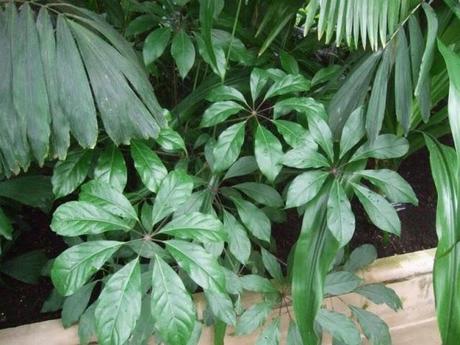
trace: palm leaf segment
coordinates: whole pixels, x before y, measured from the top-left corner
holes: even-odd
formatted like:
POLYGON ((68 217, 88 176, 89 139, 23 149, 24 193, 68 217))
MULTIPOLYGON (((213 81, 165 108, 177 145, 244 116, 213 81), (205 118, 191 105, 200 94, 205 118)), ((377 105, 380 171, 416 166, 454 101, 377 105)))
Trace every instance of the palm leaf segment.
POLYGON ((156 138, 160 128, 165 125, 162 110, 158 103, 145 73, 130 45, 111 27, 92 12, 67 4, 42 6, 36 9, 34 4, 25 3, 18 10, 13 3, 8 3, 0 13, 0 95, 0 125, 2 132, 0 139, 0 172, 7 176, 19 173, 21 169, 27 170, 33 158, 41 165, 48 156, 65 159, 72 137, 84 148, 93 148, 96 144, 101 121, 107 134, 116 144, 129 143, 132 138, 156 138))
POLYGON ((335 40, 337 45, 340 45, 344 40, 349 47, 357 48, 360 42, 365 50, 368 42, 373 50, 377 50, 381 47, 385 47, 390 37, 394 34, 401 22, 405 20, 412 10, 420 4, 420 0, 311 0, 304 10, 304 20, 303 22, 304 34, 306 36, 315 23, 315 18, 318 18, 317 23, 318 38, 321 39, 325 36, 326 43, 330 43, 335 33, 335 40))

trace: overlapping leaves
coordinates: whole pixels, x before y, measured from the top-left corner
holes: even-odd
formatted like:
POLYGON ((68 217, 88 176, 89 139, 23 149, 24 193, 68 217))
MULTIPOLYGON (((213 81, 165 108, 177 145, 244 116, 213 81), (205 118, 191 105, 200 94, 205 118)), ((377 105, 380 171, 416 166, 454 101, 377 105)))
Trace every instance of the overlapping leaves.
POLYGON ((2 69, 0 117, 6 134, 0 141, 1 160, 0 169, 5 175, 16 174, 22 169, 27 170, 33 158, 42 166, 47 157, 65 158, 70 144, 70 134, 84 148, 94 148, 98 135, 98 111, 106 132, 115 144, 128 143, 134 138, 157 137, 160 129, 164 124, 163 116, 150 84, 133 50, 119 34, 96 15, 86 10, 69 5, 62 5, 51 11, 46 7, 41 7, 37 15, 31 5, 25 3, 18 11, 13 4, 7 4, 0 16, 0 39, 2 43, 2 69), (55 17, 55 9, 63 12, 55 17))
MULTIPOLYGON (((151 207, 146 201, 139 216, 137 210, 116 186, 106 182, 106 178, 98 178, 82 185, 79 200, 68 202, 58 207, 53 217, 52 228, 58 234, 71 237, 86 235, 99 235, 95 239, 75 245, 62 253, 54 262, 51 274, 54 283, 60 294, 66 296, 73 295, 104 267, 116 272, 104 278, 104 287, 98 299, 94 313, 98 340, 103 344, 111 345, 124 344, 135 330, 136 324, 140 317, 143 292, 152 289, 151 302, 151 316, 159 337, 171 344, 185 344, 192 335, 196 320, 196 313, 190 295, 173 266, 174 262, 211 296, 217 296, 227 302, 225 314, 217 313, 218 318, 233 312, 233 303, 228 295, 225 270, 219 263, 216 256, 206 251, 202 246, 214 242, 224 242, 228 238, 223 225, 215 216, 198 212, 171 218, 172 214, 190 197, 193 187, 192 179, 182 170, 172 171, 161 177, 146 175, 142 160, 136 167, 147 181, 156 178, 157 191, 151 207), (124 265, 115 264, 111 257, 119 250, 128 250, 135 259, 124 265), (150 282, 144 282, 144 265, 139 257, 150 259, 154 270, 148 275, 150 282), (114 237, 120 240, 107 240, 114 237)), ((149 155, 153 157, 153 151, 137 143, 149 155)), ((151 161, 157 168, 161 170, 161 162, 151 161)))

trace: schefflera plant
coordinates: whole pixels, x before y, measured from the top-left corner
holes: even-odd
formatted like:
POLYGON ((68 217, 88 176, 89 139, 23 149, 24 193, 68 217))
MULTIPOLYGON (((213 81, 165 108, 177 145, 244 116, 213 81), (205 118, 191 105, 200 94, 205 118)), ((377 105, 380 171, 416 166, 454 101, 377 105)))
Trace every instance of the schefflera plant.
MULTIPOLYGON (((372 141, 364 140, 365 126, 362 108, 357 108, 347 120, 338 143, 334 141, 326 113, 308 113, 308 129, 314 144, 307 142, 289 151, 283 156, 283 164, 288 167, 301 170, 288 186, 286 194, 286 208, 297 207, 303 215, 302 229, 294 250, 292 266, 292 286, 293 304, 297 322, 304 344, 317 344, 320 338, 316 325, 324 326, 324 312, 319 313, 323 299, 325 278, 340 248, 344 247, 351 239, 355 230, 355 218, 350 201, 356 195, 372 223, 382 230, 395 235, 400 235, 401 227, 397 213, 392 203, 410 203, 417 205, 418 201, 414 192, 410 186, 397 172, 387 169, 366 169, 369 160, 385 160, 399 158, 407 153, 409 146, 407 139, 390 134, 381 134, 372 141)), ((359 344, 357 338, 350 337, 343 339, 336 339, 348 345, 359 344)), ((330 331, 334 335, 334 322, 328 322, 330 331)), ((336 328, 340 329, 340 324, 336 322, 336 328)))
POLYGON ((219 134, 217 140, 212 148, 214 158, 213 170, 217 172, 225 171, 239 158, 244 144, 249 145, 248 138, 253 137, 253 154, 260 172, 265 176, 269 183, 273 183, 280 173, 282 168, 283 146, 278 136, 282 137, 289 146, 294 146, 300 143, 304 130, 297 122, 279 118, 294 111, 302 115, 308 112, 324 112, 324 107, 313 99, 302 95, 310 89, 311 82, 300 74, 288 74, 282 70, 274 68, 266 69, 255 68, 251 73, 249 82, 250 90, 250 99, 246 98, 238 89, 225 85, 216 88, 206 98, 213 103, 205 110, 200 124, 202 128, 214 127, 219 134), (275 127, 279 135, 274 134, 271 127, 275 127))
MULTIPOLYGON (((84 310, 96 283, 102 282, 103 287, 96 301, 85 311, 80 320, 80 334, 82 343, 86 343, 91 333, 93 320, 99 344, 107 345, 140 344, 153 334, 161 341, 167 344, 185 344, 200 331, 196 308, 191 297, 192 286, 199 286, 205 294, 213 296, 213 301, 218 301, 227 318, 217 315, 227 321, 235 318, 232 302, 228 293, 227 270, 220 264, 217 255, 204 249, 203 244, 222 243, 227 239, 222 222, 212 214, 205 214, 197 211, 173 217, 173 213, 189 198, 194 187, 194 179, 183 170, 178 168, 169 172, 156 154, 144 141, 134 141, 130 148, 135 167, 147 189, 139 193, 123 194, 126 183, 126 170, 113 168, 111 174, 105 174, 82 185, 78 201, 67 202, 58 207, 54 213, 51 228, 58 234, 72 239, 75 244, 56 258, 52 266, 51 277, 56 289, 61 295, 81 301, 85 300, 84 310)), ((123 155, 115 155, 115 167, 124 165, 123 155)))

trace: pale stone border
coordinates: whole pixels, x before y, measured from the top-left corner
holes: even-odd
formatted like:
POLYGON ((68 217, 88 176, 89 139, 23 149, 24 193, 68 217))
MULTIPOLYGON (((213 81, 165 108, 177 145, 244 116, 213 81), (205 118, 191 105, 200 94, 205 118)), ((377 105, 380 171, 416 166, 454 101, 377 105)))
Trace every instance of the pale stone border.
MULTIPOLYGON (((370 311, 375 312, 386 321, 390 328, 393 340, 393 345, 441 345, 436 323, 432 282, 432 270, 435 250, 432 249, 379 259, 367 269, 359 274, 369 283, 385 283, 396 291, 403 301, 404 309, 396 313, 385 306, 373 304, 354 294, 344 296, 340 298, 329 298, 325 300, 326 307, 334 310, 346 312, 346 308, 343 302, 366 308, 370 311)), ((60 320, 51 320, 7 329, 0 330, 0 345, 79 345, 76 326, 66 329, 62 327, 60 320)), ((229 329, 225 341, 225 345, 254 345, 259 332, 243 337, 231 336, 233 330, 229 329)), ((281 313, 279 309, 273 311, 274 316, 281 314, 281 323, 282 327, 281 344, 285 344, 289 319, 286 307, 282 307, 281 313)), ((213 345, 213 333, 212 328, 204 328, 200 341, 200 345, 213 345)), ((261 297, 256 294, 246 294, 243 299, 246 304, 250 304, 261 297)), ((201 296, 196 296, 197 302, 202 308, 203 302, 201 296)), ((325 337, 323 344, 329 345, 331 340, 325 337)), ((148 345, 154 345, 153 340, 148 345)), ((292 316, 292 307, 289 308, 292 316)))

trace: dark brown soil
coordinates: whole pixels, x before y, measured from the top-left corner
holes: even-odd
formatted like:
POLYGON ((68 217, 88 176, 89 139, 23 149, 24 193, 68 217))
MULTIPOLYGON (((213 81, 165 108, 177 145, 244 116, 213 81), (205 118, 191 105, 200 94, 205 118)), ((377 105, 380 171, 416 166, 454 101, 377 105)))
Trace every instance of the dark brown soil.
MULTIPOLYGON (((39 321, 58 318, 61 313, 40 313, 43 303, 53 289, 52 283, 48 277, 41 277, 39 283, 35 285, 27 284, 14 279, 0 273, 1 282, 0 285, 0 328, 6 328, 39 321)), ((9 259, 36 249, 42 249, 49 258, 55 257, 67 247, 62 239, 49 229, 49 217, 39 211, 34 210, 30 210, 25 220, 31 225, 30 229, 24 230, 18 238, 15 244, 5 256, 4 261, 9 259)))
MULTIPOLYGON (((353 205, 357 218, 357 226, 355 235, 351 242, 351 249, 368 242, 375 245, 378 251, 379 257, 387 256, 435 247, 437 243, 435 229, 435 214, 436 194, 429 168, 429 162, 426 150, 422 150, 409 157, 401 166, 399 172, 413 187, 419 199, 419 207, 408 206, 403 210, 399 212, 402 224, 402 234, 400 238, 393 236, 387 236, 370 223, 357 202, 353 205)), ((0 329, 59 317, 59 312, 44 314, 40 312, 42 306, 52 289, 52 285, 49 278, 42 277, 38 285, 29 285, 1 275, 4 284, 0 284, 0 329)), ((66 247, 63 241, 49 229, 49 217, 37 211, 32 211, 26 220, 33 226, 29 231, 24 231, 15 246, 6 256, 5 260, 34 249, 43 249, 49 258, 55 257, 66 247)), ((294 210, 289 210, 285 224, 273 225, 273 232, 277 245, 277 254, 282 260, 286 261, 290 250, 298 237, 301 221, 294 210)))

